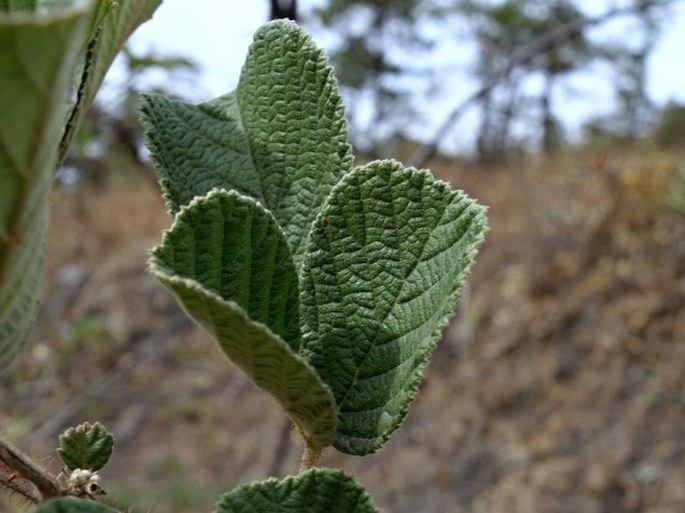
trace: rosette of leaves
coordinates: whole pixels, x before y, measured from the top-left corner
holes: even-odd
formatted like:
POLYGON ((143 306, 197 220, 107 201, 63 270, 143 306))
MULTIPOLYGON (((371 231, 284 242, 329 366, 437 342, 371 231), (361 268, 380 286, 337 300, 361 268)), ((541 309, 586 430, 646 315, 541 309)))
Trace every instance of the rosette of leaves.
POLYGON ((161 0, 63 0, 0 0, 0 150, 0 370, 9 365, 24 344, 33 320, 43 271, 49 220, 49 198, 53 174, 64 157, 75 132, 116 54, 132 31, 151 16, 161 0))
POLYGON ((174 223, 151 254, 150 271, 175 294, 187 313, 213 335, 222 351, 283 406, 305 439, 304 468, 311 466, 322 448, 331 445, 344 452, 361 455, 379 450, 401 423, 417 390, 427 360, 450 316, 486 227, 485 209, 428 173, 387 160, 354 167, 338 85, 324 55, 301 28, 285 20, 264 25, 254 37, 235 92, 196 106, 156 95, 143 96, 142 111, 148 145, 160 176, 164 197, 174 223))
POLYGON ((112 452, 114 440, 113 435, 106 430, 98 421, 93 424, 84 423, 76 427, 67 429, 59 438, 60 445, 58 453, 66 468, 72 471, 76 469, 86 469, 94 471, 100 470, 110 459, 112 452))

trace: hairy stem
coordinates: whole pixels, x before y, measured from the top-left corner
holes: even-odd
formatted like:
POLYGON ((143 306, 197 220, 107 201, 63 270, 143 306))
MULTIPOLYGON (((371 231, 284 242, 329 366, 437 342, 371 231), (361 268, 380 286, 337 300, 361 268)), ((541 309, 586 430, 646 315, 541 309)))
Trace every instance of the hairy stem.
MULTIPOLYGON (((28 457, 0 436, 0 461, 6 466, 13 471, 14 475, 3 480, 4 485, 13 489, 12 482, 18 477, 25 479, 33 483, 40 492, 43 499, 47 499, 64 495, 60 485, 54 477, 35 463, 28 457)), ((16 491, 21 493, 21 489, 16 491)))
POLYGON ((323 448, 310 437, 306 433, 296 422, 295 424, 304 442, 303 453, 300 462, 298 473, 299 473, 312 468, 317 464, 322 454, 323 448))

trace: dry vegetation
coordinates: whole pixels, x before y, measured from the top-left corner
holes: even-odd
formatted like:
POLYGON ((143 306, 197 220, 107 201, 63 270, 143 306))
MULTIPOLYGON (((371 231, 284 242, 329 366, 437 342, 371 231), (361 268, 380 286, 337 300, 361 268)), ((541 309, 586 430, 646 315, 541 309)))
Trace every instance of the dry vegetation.
MULTIPOLYGON (((622 150, 529 159, 504 168, 474 168, 445 161, 433 162, 434 173, 488 205, 491 229, 474 269, 469 290, 430 365, 424 385, 403 426, 379 454, 361 459, 328 452, 322 464, 339 466, 353 473, 367 487, 384 513, 685 512, 685 217, 661 207, 682 156, 622 150)), ((106 186, 97 189, 86 185, 75 193, 57 190, 54 196, 52 240, 45 294, 33 342, 13 372, 0 383, 0 427, 54 471, 56 436, 63 428, 87 420, 101 420, 116 435, 115 455, 102 474, 114 505, 135 504, 135 511, 208 512, 220 492, 240 483, 294 470, 300 452, 279 408, 227 362, 204 333, 185 320, 171 296, 146 273, 146 253, 169 222, 157 190, 150 180, 113 174, 106 186)))

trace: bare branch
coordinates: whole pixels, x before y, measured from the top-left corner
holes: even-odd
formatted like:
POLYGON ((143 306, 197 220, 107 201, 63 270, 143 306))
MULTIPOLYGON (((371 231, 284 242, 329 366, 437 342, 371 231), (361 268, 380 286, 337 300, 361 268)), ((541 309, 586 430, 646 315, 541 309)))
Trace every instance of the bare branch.
POLYGON ((570 39, 581 30, 604 23, 614 18, 629 15, 633 15, 640 11, 655 7, 662 7, 682 0, 646 0, 632 6, 611 9, 596 17, 582 17, 538 37, 529 44, 522 47, 512 53, 506 65, 498 72, 494 74, 475 91, 452 111, 438 128, 430 143, 422 145, 413 153, 409 160, 409 165, 415 167, 422 167, 436 152, 439 144, 459 118, 475 103, 487 95, 513 72, 517 68, 528 63, 551 48, 570 39))

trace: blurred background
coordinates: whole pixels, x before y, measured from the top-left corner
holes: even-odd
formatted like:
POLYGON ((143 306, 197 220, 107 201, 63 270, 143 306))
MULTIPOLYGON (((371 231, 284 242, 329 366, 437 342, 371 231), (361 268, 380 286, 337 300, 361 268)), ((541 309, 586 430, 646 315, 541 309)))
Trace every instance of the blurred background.
POLYGON ((173 299, 146 271, 147 253, 170 224, 143 141, 136 110, 139 91, 156 91, 198 103, 234 89, 253 32, 272 16, 296 18, 326 50, 337 70, 358 162, 388 156, 427 169, 488 206, 491 229, 471 274, 470 283, 433 358, 405 423, 378 454, 361 459, 329 451, 321 464, 344 468, 364 484, 383 513, 540 512, 685 512, 685 69, 685 2, 674 0, 567 1, 559 0, 321 0, 233 2, 167 0, 121 53, 58 176, 53 197, 51 243, 43 299, 33 339, 17 365, 0 380, 0 427, 47 468, 59 472, 54 450, 61 430, 84 421, 100 420, 117 436, 114 457, 102 473, 113 506, 134 511, 210 512, 219 494, 241 483, 294 472, 301 450, 281 409, 222 357, 208 336, 186 319, 173 299))

